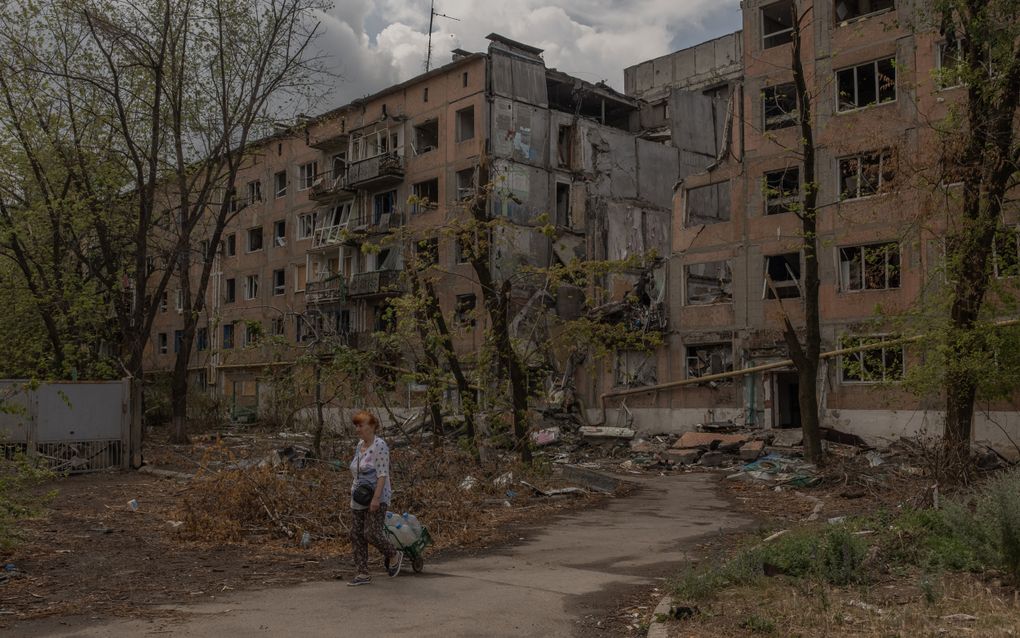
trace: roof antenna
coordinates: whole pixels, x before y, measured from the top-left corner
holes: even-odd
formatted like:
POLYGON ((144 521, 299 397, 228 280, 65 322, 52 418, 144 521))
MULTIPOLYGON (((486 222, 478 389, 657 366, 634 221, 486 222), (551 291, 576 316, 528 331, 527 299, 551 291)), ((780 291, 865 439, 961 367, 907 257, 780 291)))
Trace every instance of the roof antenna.
POLYGON ((459 19, 441 13, 437 13, 435 9, 435 0, 432 0, 431 5, 429 26, 428 43, 427 58, 425 64, 425 72, 429 72, 431 65, 432 43, 432 37, 434 18, 437 17, 441 17, 456 21, 460 21, 459 19))

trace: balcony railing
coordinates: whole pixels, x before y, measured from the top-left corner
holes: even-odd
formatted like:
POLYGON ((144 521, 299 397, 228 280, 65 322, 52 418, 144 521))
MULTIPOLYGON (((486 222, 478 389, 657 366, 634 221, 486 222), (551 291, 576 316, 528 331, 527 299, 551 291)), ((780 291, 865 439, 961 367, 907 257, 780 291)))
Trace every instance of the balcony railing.
POLYGON ((349 164, 347 172, 347 186, 358 188, 370 185, 403 180, 404 170, 403 158, 397 154, 392 152, 383 154, 370 158, 353 162, 349 164))
POLYGON ((306 304, 318 304, 342 302, 348 297, 348 287, 344 278, 339 276, 335 276, 325 280, 306 283, 305 296, 306 304))
POLYGON ((400 291, 400 270, 385 270, 373 271, 355 274, 351 279, 348 293, 350 297, 366 296, 400 291))
POLYGON ((353 194, 354 190, 347 185, 346 173, 342 171, 329 171, 315 176, 309 195, 310 198, 317 201, 327 200, 340 196, 353 194))
POLYGON ((348 222, 348 228, 352 231, 372 234, 389 232, 394 229, 401 226, 405 223, 403 210, 395 209, 388 213, 376 215, 371 213, 353 218, 348 222))
POLYGON ((337 245, 343 242, 345 235, 345 231, 349 231, 349 225, 346 223, 336 225, 316 228, 313 233, 313 238, 312 248, 314 249, 337 245))

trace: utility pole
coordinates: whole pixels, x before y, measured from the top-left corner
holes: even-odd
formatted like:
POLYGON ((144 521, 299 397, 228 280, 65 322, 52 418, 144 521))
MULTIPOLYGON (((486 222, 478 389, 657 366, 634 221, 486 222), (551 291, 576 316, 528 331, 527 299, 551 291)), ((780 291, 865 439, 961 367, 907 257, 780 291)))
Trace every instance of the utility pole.
POLYGON ((425 72, 429 71, 431 67, 432 43, 432 35, 435 17, 441 17, 456 21, 459 21, 459 19, 441 13, 437 13, 435 9, 435 0, 432 0, 430 10, 430 14, 428 34, 428 41, 427 58, 425 64, 425 72))

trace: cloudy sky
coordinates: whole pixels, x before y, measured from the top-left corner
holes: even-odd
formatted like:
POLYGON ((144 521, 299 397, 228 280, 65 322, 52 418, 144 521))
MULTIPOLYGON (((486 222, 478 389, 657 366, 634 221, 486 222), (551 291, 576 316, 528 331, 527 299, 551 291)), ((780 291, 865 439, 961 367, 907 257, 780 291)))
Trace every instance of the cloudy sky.
MULTIPOLYGON (((741 28, 738 0, 436 0, 436 11, 459 19, 436 18, 433 35, 433 66, 451 61, 450 50, 458 48, 483 52, 488 44, 484 37, 492 31, 543 49, 546 64, 590 81, 606 80, 612 87, 623 90, 623 68, 741 28)), ((322 109, 340 105, 416 75, 424 71, 430 0, 335 0, 335 7, 322 18, 323 35, 317 45, 327 57, 330 68, 341 77, 333 91, 323 99, 322 109)))

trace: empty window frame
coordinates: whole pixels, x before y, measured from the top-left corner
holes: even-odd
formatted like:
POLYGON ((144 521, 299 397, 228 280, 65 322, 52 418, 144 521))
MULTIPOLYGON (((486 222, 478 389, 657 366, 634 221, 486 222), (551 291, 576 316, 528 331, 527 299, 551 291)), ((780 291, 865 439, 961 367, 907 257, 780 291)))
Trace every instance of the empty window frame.
POLYGON ((285 196, 287 192, 287 171, 281 171, 274 174, 274 186, 275 198, 281 198, 285 196))
POLYGON ((314 233, 317 222, 317 212, 310 212, 298 215, 298 239, 306 239, 311 237, 314 233))
POLYGON ((1020 233, 1016 227, 1001 227, 996 232, 993 247, 993 260, 995 276, 1000 278, 1020 276, 1020 233))
POLYGON ((318 161, 313 161, 299 166, 299 181, 298 190, 306 190, 312 187, 315 181, 318 170, 318 161))
POLYGON ((895 172, 891 152, 883 152, 865 153, 839 159, 839 191, 841 200, 849 200, 871 196, 886 191, 894 178, 895 172))
POLYGON ((887 58, 836 71, 837 87, 837 108, 841 113, 881 103, 896 101, 896 79, 895 58, 887 58))
POLYGON ((470 168, 462 170, 456 172, 456 193, 458 201, 464 201, 473 196, 475 189, 475 174, 476 172, 474 168, 470 168))
POLYGON ((900 251, 898 242, 888 242, 875 244, 843 247, 839 248, 839 258, 840 288, 842 292, 895 289, 900 287, 900 251))
POLYGON ((232 278, 228 278, 225 283, 225 303, 234 303, 236 300, 236 279, 232 278))
POLYGON ((475 135, 475 124, 474 107, 473 106, 456 111, 455 116, 455 126, 456 142, 462 142, 468 140, 473 139, 475 135))
POLYGON ((763 130, 767 131, 782 129, 797 125, 798 109, 798 104, 796 88, 793 82, 774 86, 766 87, 762 89, 763 130))
POLYGON ((184 295, 183 290, 179 289, 176 292, 175 308, 178 313, 182 312, 184 308, 184 295))
POLYGON ((381 224, 384 220, 388 221, 391 214, 395 212, 397 192, 396 190, 386 191, 387 192, 378 193, 373 196, 373 211, 372 224, 381 224))
POLYGON ((158 333, 157 338, 158 348, 159 354, 168 354, 168 337, 167 333, 158 333))
POLYGON ((563 182, 557 182, 555 186, 555 192, 556 212, 555 225, 563 227, 570 227, 571 223, 571 213, 570 198, 571 184, 563 182))
POLYGON ((347 227, 350 222, 351 215, 353 208, 353 200, 338 203, 332 207, 323 225, 330 227, 347 227))
POLYGON ((277 220, 274 224, 273 239, 274 245, 281 247, 286 245, 286 220, 277 220))
POLYGON ((836 0, 835 5, 835 17, 837 22, 843 22, 873 14, 893 9, 894 5, 894 0, 836 0))
POLYGON ((794 20, 793 13, 795 8, 793 0, 785 0, 764 6, 761 10, 763 43, 765 49, 790 43, 792 38, 794 20))
POLYGON ((259 180, 249 181, 247 185, 247 202, 250 204, 262 201, 262 196, 261 181, 259 180))
POLYGON ((259 285, 259 278, 258 274, 246 275, 245 284, 245 300, 253 300, 258 297, 259 285))
POLYGON ((252 228, 247 230, 247 252, 254 252, 262 250, 263 246, 263 231, 262 227, 252 228))
POLYGON ((685 300, 687 305, 702 305, 732 302, 732 275, 730 263, 726 261, 684 265, 685 300))
POLYGON ((344 175, 346 171, 347 161, 347 152, 341 152, 333 155, 331 159, 331 168, 330 175, 333 180, 337 180, 344 175))
POLYGON ((414 149, 415 155, 421 155, 437 149, 439 145, 439 123, 437 119, 433 119, 422 123, 415 126, 413 130, 414 134, 414 149))
POLYGON ((780 214, 797 210, 800 199, 800 185, 799 166, 792 166, 776 171, 765 172, 763 179, 763 192, 766 215, 780 214))
POLYGON ((284 295, 286 291, 286 271, 283 269, 273 270, 273 295, 275 296, 284 295))
POLYGON ((230 257, 236 255, 236 234, 230 234, 226 236, 225 245, 225 251, 226 256, 230 257))
POLYGON ((686 375, 688 379, 697 378, 718 374, 722 374, 733 371, 733 349, 731 343, 717 343, 713 344, 692 345, 686 347, 686 375))
POLYGON ((653 353, 641 350, 622 350, 617 352, 614 371, 614 381, 616 386, 640 386, 653 385, 657 383, 656 359, 653 353))
POLYGON ((687 191, 686 204, 686 222, 687 226, 718 223, 730 220, 730 183, 726 181, 706 186, 692 188, 687 191))
POLYGON ((390 152, 401 153, 400 141, 401 137, 399 128, 389 129, 384 128, 368 132, 363 132, 353 135, 351 139, 350 156, 351 161, 357 161, 367 159, 390 152))
POLYGON ((285 336, 285 322, 284 318, 280 317, 276 317, 271 319, 271 336, 285 336))
POLYGON ((225 323, 223 326, 223 332, 222 349, 232 349, 234 346, 234 323, 225 323))
MULTIPOLYGON (((904 346, 900 345, 881 345, 840 356, 840 380, 844 383, 879 383, 903 379, 904 370, 904 346)), ((894 335, 880 335, 858 336, 846 335, 840 338, 840 349, 856 348, 867 345, 882 344, 896 340, 894 335)))
POLYGON ((801 262, 799 253, 787 253, 765 257, 765 271, 764 294, 765 299, 786 298, 795 298, 800 297, 801 262))
POLYGON ((463 326, 475 326, 476 295, 472 294, 463 294, 456 297, 454 312, 454 318, 456 325, 463 326))
POLYGON ((159 306, 159 312, 163 313, 167 312, 168 306, 168 293, 165 289, 160 295, 159 306))
POLYGON ((414 199, 413 212, 420 213, 437 207, 439 199, 439 181, 437 177, 426 181, 416 183, 412 185, 412 195, 414 199))

